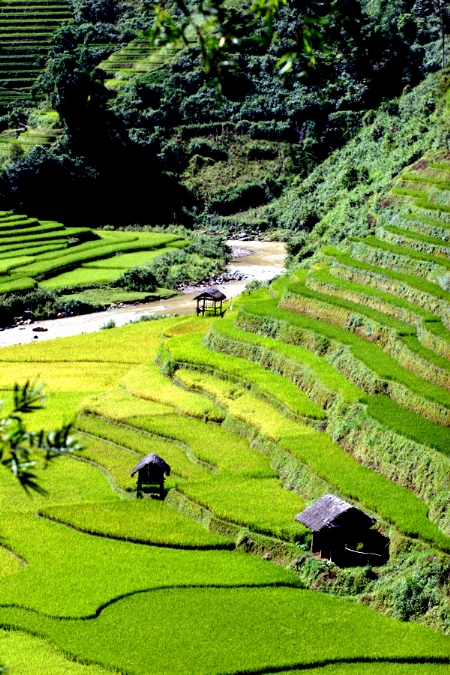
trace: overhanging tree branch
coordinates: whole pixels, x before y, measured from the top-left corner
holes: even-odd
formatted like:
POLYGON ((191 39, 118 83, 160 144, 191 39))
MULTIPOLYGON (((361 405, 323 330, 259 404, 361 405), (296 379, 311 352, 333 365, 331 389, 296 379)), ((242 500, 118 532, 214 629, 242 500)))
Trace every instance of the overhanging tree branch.
POLYGON ((80 450, 83 448, 71 434, 72 424, 64 425, 59 429, 48 432, 41 430, 37 432, 28 431, 23 420, 23 415, 29 414, 44 407, 43 385, 31 384, 28 380, 22 388, 15 384, 13 398, 13 409, 6 417, 0 418, 0 465, 11 471, 27 492, 34 491, 42 494, 46 491, 39 485, 35 470, 41 461, 43 469, 54 459, 65 454, 80 450))
MULTIPOLYGON (((225 71, 237 68, 239 54, 244 53, 249 46, 259 44, 268 47, 277 37, 275 26, 275 19, 282 6, 288 4, 288 0, 255 0, 248 10, 239 11, 232 7, 224 0, 202 0, 194 9, 183 0, 175 0, 176 12, 171 14, 162 4, 153 5, 154 22, 150 32, 151 43, 156 47, 178 48, 196 43, 199 48, 203 68, 206 74, 215 79, 217 87, 220 91, 220 81, 225 71)), ((302 19, 300 29, 292 43, 292 47, 277 61, 276 66, 282 76, 286 76, 292 72, 295 63, 302 62, 305 66, 296 76, 301 77, 314 65, 317 52, 328 53, 321 30, 327 22, 326 17, 319 17, 308 14, 306 4, 303 11, 299 10, 302 19)))

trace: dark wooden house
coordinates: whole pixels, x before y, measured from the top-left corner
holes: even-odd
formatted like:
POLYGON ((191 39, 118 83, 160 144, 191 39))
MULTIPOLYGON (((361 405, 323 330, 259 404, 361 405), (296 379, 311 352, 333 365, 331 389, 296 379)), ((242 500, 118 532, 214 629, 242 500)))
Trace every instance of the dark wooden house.
POLYGON ((371 527, 377 522, 374 518, 347 502, 331 494, 327 494, 296 516, 296 520, 312 530, 312 552, 341 566, 378 565, 384 564, 389 559, 389 540, 371 527))
POLYGON ((200 313, 203 317, 207 313, 213 314, 215 317, 218 313, 221 317, 223 315, 222 304, 226 297, 221 291, 215 288, 208 288, 200 294, 194 298, 197 302, 197 307, 196 309, 197 317, 200 313))
POLYGON ((159 488, 160 497, 163 497, 165 474, 170 477, 170 466, 160 457, 154 453, 151 453, 143 458, 134 468, 131 474, 132 478, 137 472, 137 495, 138 497, 142 496, 143 488, 145 486, 158 486, 159 488))

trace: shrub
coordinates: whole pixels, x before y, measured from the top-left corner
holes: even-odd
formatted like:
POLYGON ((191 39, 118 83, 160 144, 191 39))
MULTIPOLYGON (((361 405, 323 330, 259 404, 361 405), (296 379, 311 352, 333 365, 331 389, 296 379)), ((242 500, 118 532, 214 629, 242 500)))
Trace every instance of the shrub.
POLYGON ((438 603, 439 599, 436 586, 438 581, 435 576, 422 576, 416 573, 405 577, 395 584, 392 590, 392 604, 395 611, 399 618, 406 621, 424 614, 432 607, 438 603))
POLYGON ((4 325, 8 325, 14 317, 22 316, 25 310, 31 311, 36 319, 46 318, 50 315, 56 315, 59 310, 59 306, 58 299, 55 293, 41 288, 39 288, 28 293, 21 295, 11 294, 4 299, 0 299, 0 321, 4 325))
POLYGON ((112 286, 125 288, 126 290, 143 292, 147 291, 151 292, 156 290, 158 284, 155 276, 150 266, 137 266, 129 269, 122 273, 117 279, 112 282, 112 286))
POLYGON ((251 282, 247 283, 245 287, 244 292, 250 293, 250 292, 255 290, 259 290, 262 288, 268 288, 269 284, 268 281, 266 281, 252 280, 251 282))
POLYGON ((105 324, 101 326, 100 330, 102 330, 111 329, 116 327, 116 323, 114 320, 110 319, 110 320, 105 323, 105 324))
POLYGON ((24 156, 25 152, 22 146, 22 145, 17 142, 15 142, 10 144, 9 153, 9 157, 10 161, 14 163, 20 159, 24 156))

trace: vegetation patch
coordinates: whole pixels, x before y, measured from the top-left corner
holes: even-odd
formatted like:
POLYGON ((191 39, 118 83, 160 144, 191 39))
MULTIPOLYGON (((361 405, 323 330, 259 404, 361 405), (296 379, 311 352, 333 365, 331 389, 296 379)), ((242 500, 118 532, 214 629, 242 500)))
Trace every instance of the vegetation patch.
POLYGON ((209 549, 232 548, 233 544, 222 537, 205 529, 189 518, 159 501, 152 499, 123 501, 106 504, 84 504, 71 507, 52 507, 44 510, 43 515, 59 522, 68 524, 83 532, 137 543, 168 547, 190 549, 209 549))
MULTIPOLYGON (((286 344, 265 335, 256 335, 249 331, 245 330, 245 318, 241 323, 239 314, 237 326, 224 322, 216 323, 207 338, 208 342, 213 346, 215 334, 237 341, 235 348, 230 344, 230 351, 235 354, 245 356, 253 354, 252 360, 270 363, 270 352, 280 355, 280 364, 290 359, 295 363, 303 364, 313 373, 313 377, 321 382, 330 390, 334 390, 347 401, 364 400, 365 396, 364 392, 339 373, 336 369, 323 358, 311 353, 308 349, 301 346, 286 344), (260 346, 262 350, 257 350, 253 346, 260 346), (247 344, 251 345, 250 349, 246 348, 247 344)), ((322 349, 327 347, 327 342, 319 337, 317 343, 322 349)), ((268 327, 272 324, 271 318, 272 314, 266 311, 264 315, 268 317, 268 327)), ((245 307, 247 312, 247 303, 245 307)))
POLYGON ((424 627, 401 623, 378 615, 355 603, 293 588, 185 589, 143 593, 126 598, 105 608, 94 621, 62 621, 36 614, 23 609, 1 609, 0 618, 3 625, 15 625, 46 637, 57 647, 80 659, 97 660, 109 667, 130 668, 136 673, 146 673, 150 657, 162 673, 180 673, 189 668, 201 673, 222 673, 225 661, 232 673, 241 669, 254 670, 264 668, 268 662, 272 667, 299 668, 348 660, 359 661, 405 660, 409 662, 446 662, 448 658, 448 638, 437 634, 424 627), (252 618, 256 613, 266 636, 262 654, 260 644, 252 640, 254 626, 252 618), (213 618, 220 615, 220 629, 214 641, 206 640, 213 618), (320 635, 326 645, 318 658, 315 644, 320 635), (129 631, 123 633, 121 619, 126 614, 129 631), (174 648, 164 655, 167 638, 174 648), (136 638, 143 647, 139 650, 132 649, 136 638), (299 624, 303 626, 301 633, 291 628, 299 624), (175 627, 172 619, 174 615, 180 617, 175 627), (198 665, 198 651, 204 655, 198 665), (142 615, 148 616, 148 622, 142 622, 142 615))
POLYGON ((283 448, 309 466, 319 477, 332 484, 343 494, 360 502, 394 524, 402 532, 410 536, 418 536, 428 541, 432 541, 438 546, 450 552, 450 539, 445 535, 427 518, 428 512, 427 506, 409 491, 393 483, 382 476, 361 465, 336 445, 328 435, 289 420, 274 408, 256 399, 246 391, 224 382, 203 374, 199 377, 187 372, 183 377, 184 381, 212 394, 229 410, 231 415, 251 426, 268 439, 279 443, 283 448))
POLYGON ((235 475, 215 475, 208 480, 188 482, 177 487, 191 499, 208 508, 219 518, 235 523, 254 531, 288 541, 303 543, 310 541, 310 531, 300 524, 294 521, 295 515, 302 510, 304 506, 298 496, 282 488, 277 478, 258 476, 251 477, 235 475))
POLYGON ((9 665, 10 669, 27 672, 31 675, 38 675, 44 671, 48 675, 108 675, 109 671, 97 665, 87 665, 71 660, 55 650, 47 640, 15 630, 1 630, 0 635, 0 642, 3 661, 9 665))
POLYGON ((174 413, 173 407, 137 398, 122 389, 118 389, 112 391, 94 395, 90 397, 85 398, 80 406, 80 412, 95 415, 103 416, 110 420, 121 422, 124 421, 132 415, 146 417, 150 417, 153 415, 161 415, 174 413))
POLYGON ((195 456, 190 460, 186 453, 187 447, 164 439, 155 435, 148 435, 128 426, 115 424, 92 415, 90 416, 80 416, 77 421, 77 428, 89 434, 85 439, 85 448, 82 455, 105 467, 111 472, 117 482, 123 489, 134 490, 136 485, 136 479, 130 476, 132 462, 138 463, 141 457, 153 452, 163 457, 171 467, 172 474, 182 478, 201 478, 207 470, 195 461, 195 456))
POLYGON ((127 421, 131 424, 155 434, 184 443, 189 447, 197 458, 212 467, 216 467, 221 471, 235 474, 246 473, 253 475, 267 476, 267 472, 274 475, 270 468, 269 460, 250 447, 245 439, 228 432, 223 428, 212 423, 206 423, 172 414, 149 417, 130 417, 127 421))
POLYGON ((450 429, 441 425, 436 424, 402 407, 392 400, 384 396, 377 396, 369 397, 367 410, 369 414, 384 425, 399 434, 408 437, 418 443, 423 443, 447 455, 450 455, 450 429))
POLYGON ((156 364, 146 364, 130 371, 122 380, 122 384, 132 395, 174 407, 181 413, 206 420, 223 421, 223 413, 212 402, 201 395, 185 391, 175 386, 171 380, 163 376, 156 364))
POLYGON ((325 419, 325 413, 291 382, 280 375, 264 369, 260 366, 245 359, 212 351, 202 344, 202 336, 194 335, 189 335, 179 338, 172 338, 169 344, 170 353, 177 362, 190 364, 201 367, 212 368, 217 373, 248 383, 256 393, 260 392, 284 405, 295 414, 316 419, 325 419))
MULTIPOLYGON (((84 462, 69 458, 63 458, 58 466, 49 466, 42 474, 41 486, 45 492, 41 495, 35 495, 31 496, 24 491, 15 478, 4 471, 1 473, 0 510, 3 514, 2 521, 7 518, 7 514, 16 513, 34 513, 43 508, 49 503, 60 504, 77 504, 81 501, 106 502, 113 500, 114 496, 107 478, 92 466, 84 462)), ((7 539, 2 542, 9 544, 7 539)))
MULTIPOLYGON (((145 589, 172 588, 179 586, 229 586, 280 584, 298 585, 298 580, 293 572, 237 552, 223 551, 193 551, 136 544, 89 535, 33 515, 10 514, 2 519, 2 533, 9 546, 27 560, 28 566, 17 575, 0 578, 3 612, 8 605, 27 607, 44 614, 60 617, 78 617, 95 616, 98 609, 120 597, 145 589)), ((67 644, 63 651, 70 652, 67 644)), ((5 625, 4 614, 0 622, 5 625)))

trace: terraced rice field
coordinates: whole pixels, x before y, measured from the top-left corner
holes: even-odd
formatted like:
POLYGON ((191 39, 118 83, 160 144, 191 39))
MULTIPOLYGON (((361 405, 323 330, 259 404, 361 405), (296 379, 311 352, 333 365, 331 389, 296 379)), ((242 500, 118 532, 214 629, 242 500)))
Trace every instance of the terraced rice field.
MULTIPOLYGON (((24 650, 40 656, 48 673, 214 673, 221 674, 287 672, 430 674, 450 673, 450 638, 448 634, 450 526, 450 412, 447 247, 450 218, 445 210, 414 203, 416 197, 397 193, 406 183, 404 175, 390 196, 390 212, 381 214, 374 235, 323 249, 310 268, 276 280, 270 288, 241 296, 224 319, 173 318, 42 343, 9 347, 0 351, 0 384, 7 409, 13 380, 41 377, 51 393, 46 408, 31 417, 32 428, 54 426, 73 417, 85 450, 47 469, 41 480, 49 495, 27 498, 8 474, 2 474, 0 576, 0 657, 19 669, 24 650), (343 497, 377 518, 376 528, 390 538, 390 560, 385 566, 344 570, 310 554, 311 532, 293 517, 326 492, 343 497), (163 501, 137 498, 130 469, 149 452, 156 452, 172 466, 163 501), (414 595, 424 573, 433 566, 435 576, 429 576, 429 596, 414 595)), ((408 180, 430 188, 426 203, 437 205, 447 197, 446 187, 425 180, 450 173, 450 160, 440 155, 408 169, 408 180)), ((17 266, 43 270, 52 257, 25 263, 18 252, 17 266)), ((100 257, 83 270, 109 270, 100 257)), ((41 672, 38 658, 30 657, 28 673, 41 672)), ((106 249, 114 240, 114 232, 101 241, 106 249)), ((115 256, 119 259, 142 254, 129 252, 115 256)))
MULTIPOLYGON (((50 147, 61 137, 62 131, 60 119, 58 113, 46 107, 42 109, 38 108, 33 108, 33 114, 29 117, 27 127, 21 125, 15 128, 6 129, 0 133, 0 161, 4 160, 9 161, 16 156, 17 150, 21 154, 25 154, 36 146, 45 146, 50 147)), ((1 50, 0 52, 0 64, 2 61, 1 50)))
MULTIPOLYGON (((186 245, 187 241, 178 236, 148 233, 102 232, 96 233, 88 228, 80 227, 67 228, 58 222, 42 221, 5 211, 0 213, 0 294, 15 291, 26 291, 40 286, 44 288, 69 288, 75 286, 87 286, 93 284, 105 284, 116 279, 128 268, 148 262, 159 256, 186 245)), ((142 299, 149 294, 141 294, 142 299)))
POLYGON ((108 88, 115 89, 125 84, 135 77, 167 66, 178 54, 183 47, 161 48, 153 47, 149 37, 144 34, 130 42, 120 49, 112 54, 104 61, 99 64, 99 67, 107 73, 108 77, 105 83, 108 88))
POLYGON ((0 108, 6 104, 31 98, 31 89, 38 76, 42 71, 52 35, 56 29, 64 22, 70 22, 74 20, 69 2, 61 0, 0 0, 0 108))

